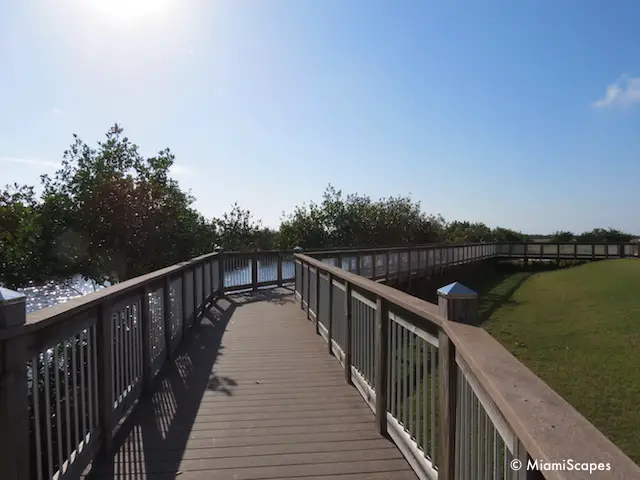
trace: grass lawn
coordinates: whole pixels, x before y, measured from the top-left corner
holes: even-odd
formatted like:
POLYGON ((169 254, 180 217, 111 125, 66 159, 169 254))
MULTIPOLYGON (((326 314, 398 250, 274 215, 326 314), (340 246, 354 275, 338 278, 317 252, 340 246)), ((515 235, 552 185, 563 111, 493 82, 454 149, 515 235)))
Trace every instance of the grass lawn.
POLYGON ((532 268, 527 271, 514 266, 497 266, 467 281, 468 285, 480 294, 480 324, 519 359, 562 396, 637 463, 640 463, 640 259, 618 259, 583 264, 578 266, 548 271, 532 268))

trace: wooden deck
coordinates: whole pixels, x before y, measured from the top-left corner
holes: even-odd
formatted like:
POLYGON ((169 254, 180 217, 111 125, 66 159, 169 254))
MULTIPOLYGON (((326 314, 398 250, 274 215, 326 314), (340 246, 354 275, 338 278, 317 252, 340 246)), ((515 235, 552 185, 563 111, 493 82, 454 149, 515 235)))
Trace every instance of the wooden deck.
POLYGON ((346 384, 341 366, 327 351, 327 345, 319 337, 289 290, 283 288, 233 296, 219 302, 193 332, 192 338, 182 346, 116 435, 112 454, 96 462, 86 470, 85 478, 154 479, 281 479, 288 478, 357 480, 362 479, 416 479, 415 474, 392 442, 378 435, 374 425, 374 416, 355 388, 346 384))

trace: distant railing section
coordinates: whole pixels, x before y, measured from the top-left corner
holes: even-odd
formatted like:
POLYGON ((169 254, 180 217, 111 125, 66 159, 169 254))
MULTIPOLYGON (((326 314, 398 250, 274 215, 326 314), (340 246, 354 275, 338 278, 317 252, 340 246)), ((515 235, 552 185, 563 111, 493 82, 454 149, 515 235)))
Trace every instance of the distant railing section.
POLYGON ((546 478, 551 479, 587 478, 581 470, 552 469, 534 472, 527 470, 527 461, 560 462, 564 459, 589 463, 601 461, 592 478, 640 478, 640 469, 591 424, 482 329, 453 321, 455 309, 446 305, 450 299, 441 298, 441 305, 435 305, 354 273, 357 268, 362 272, 379 271, 371 279, 386 279, 396 253, 400 272, 422 271, 497 254, 499 245, 478 248, 418 247, 403 256, 403 252, 349 252, 327 256, 295 254, 295 293, 303 310, 343 367, 346 381, 355 386, 376 416, 376 424, 381 433, 387 433, 403 453, 421 479, 453 480, 546 478), (367 261, 377 264, 367 271, 367 261), (614 471, 604 471, 606 461, 614 471))
POLYGON ((130 280, 76 299, 26 315, 22 296, 22 308, 0 304, 0 443, 0 476, 3 480, 77 478, 101 447, 109 450, 116 426, 148 387, 183 339, 215 299, 224 294, 246 289, 282 285, 295 279, 292 252, 218 253, 210 254, 130 280))
POLYGON ((511 258, 542 259, 572 259, 581 260, 614 258, 619 257, 638 256, 638 243, 623 243, 619 244, 603 243, 571 243, 519 243, 497 244, 497 256, 511 258))
POLYGON ((389 249, 369 249, 357 251, 350 250, 334 251, 313 251, 307 254, 312 257, 319 259, 324 263, 331 265, 376 281, 384 281, 388 282, 416 276, 429 276, 444 268, 466 264, 496 257, 498 253, 498 244, 478 243, 480 244, 446 245, 435 245, 400 247, 396 247, 389 249))

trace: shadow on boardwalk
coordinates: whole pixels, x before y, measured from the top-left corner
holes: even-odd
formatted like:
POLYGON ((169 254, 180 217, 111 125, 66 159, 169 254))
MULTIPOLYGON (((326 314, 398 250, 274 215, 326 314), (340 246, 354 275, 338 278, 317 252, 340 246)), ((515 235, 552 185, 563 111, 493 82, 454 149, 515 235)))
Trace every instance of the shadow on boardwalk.
POLYGON ((237 294, 216 301, 173 354, 173 360, 166 363, 150 387, 148 393, 142 397, 131 413, 118 428, 114 437, 112 453, 97 459, 84 475, 86 479, 122 478, 133 479, 149 478, 150 461, 157 462, 157 457, 153 452, 162 451, 163 470, 177 473, 205 392, 210 391, 232 396, 237 382, 229 376, 219 376, 212 373, 214 364, 225 348, 222 344, 223 336, 236 309, 253 302, 267 302, 282 305, 293 302, 291 288, 282 288, 237 294))

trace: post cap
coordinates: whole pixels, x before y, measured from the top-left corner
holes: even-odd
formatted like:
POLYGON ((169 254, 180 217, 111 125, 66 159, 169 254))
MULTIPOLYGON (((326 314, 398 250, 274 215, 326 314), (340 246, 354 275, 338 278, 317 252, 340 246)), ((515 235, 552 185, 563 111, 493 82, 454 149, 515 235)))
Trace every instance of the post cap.
POLYGON ((478 293, 458 282, 454 282, 445 286, 444 286, 437 290, 437 294, 442 297, 460 299, 475 299, 478 297, 478 293))
POLYGON ((0 305, 5 306, 23 302, 26 302, 26 296, 20 292, 14 291, 0 286, 0 305))
POLYGON ((225 249, 222 246, 218 245, 217 244, 214 248, 214 252, 221 252, 225 249))
POLYGON ((293 248, 293 251, 297 253, 304 251, 303 250, 303 248, 298 246, 297 246, 293 248))

